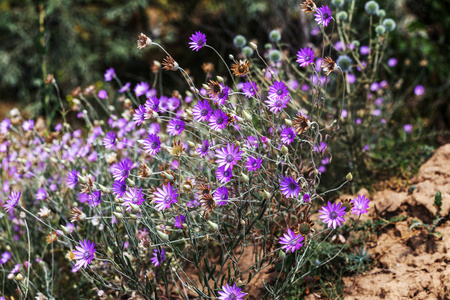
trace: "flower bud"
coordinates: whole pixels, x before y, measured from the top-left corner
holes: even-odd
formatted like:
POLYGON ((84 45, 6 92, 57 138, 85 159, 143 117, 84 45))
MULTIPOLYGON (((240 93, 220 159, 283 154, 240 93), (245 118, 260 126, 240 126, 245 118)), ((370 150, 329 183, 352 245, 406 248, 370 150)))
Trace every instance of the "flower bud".
POLYGON ((140 207, 138 205, 131 203, 129 203, 130 206, 133 212, 138 212, 140 211, 140 207))
POLYGON ((113 214, 116 218, 116 219, 120 220, 123 219, 123 214, 117 212, 113 212, 113 214))
POLYGON ((208 224, 211 228, 212 229, 216 231, 217 229, 218 231, 218 225, 215 223, 208 220, 207 222, 208 224))
POLYGON ((230 60, 234 60, 234 56, 231 54, 229 54, 229 58, 230 60))
POLYGON ((15 279, 18 281, 22 281, 24 279, 23 275, 19 273, 19 274, 16 275, 15 279))
POLYGON ((251 122, 252 120, 252 115, 248 112, 245 110, 243 110, 243 116, 247 121, 251 122))
POLYGON ((98 186, 102 193, 106 194, 110 194, 111 192, 112 191, 108 188, 100 184, 98 184, 98 186))
POLYGON ((284 155, 288 154, 288 148, 284 145, 282 145, 281 150, 281 151, 284 155))
POLYGON ((253 42, 250 42, 249 44, 252 49, 255 50, 257 49, 257 45, 253 42))
POLYGON ((286 125, 290 127, 292 126, 292 121, 290 119, 286 119, 284 120, 286 125))
POLYGON ((352 181, 353 177, 351 172, 349 172, 346 176, 346 180, 348 181, 352 181))
POLYGON ((216 76, 218 82, 224 82, 224 78, 221 76, 216 76))
POLYGON ((192 190, 192 189, 191 185, 187 184, 184 184, 183 186, 183 190, 186 192, 188 192, 192 190))
POLYGON ((269 199, 271 195, 267 190, 263 190, 263 194, 264 198, 269 199))
POLYGON ((195 143, 191 142, 193 141, 189 141, 187 142, 190 148, 195 148, 195 143))
POLYGON ((132 179, 128 178, 126 180, 128 186, 131 187, 135 187, 136 184, 135 183, 132 179))
POLYGON ((287 256, 286 255, 284 251, 280 250, 279 251, 279 257, 283 259, 287 256))
POLYGON ((161 173, 168 179, 166 180, 173 181, 174 179, 174 177, 170 174, 164 171, 164 172, 161 173))
POLYGON ((87 182, 87 179, 83 176, 79 174, 77 174, 77 176, 80 182, 84 184, 88 183, 87 182))
POLYGON ((247 183, 249 182, 249 177, 245 174, 241 172, 241 176, 243 181, 247 183))
POLYGON ((137 215, 133 214, 131 214, 129 215, 131 219, 136 220, 137 219, 137 215))
POLYGON ((71 233, 69 229, 67 227, 63 225, 60 226, 62 230, 65 235, 69 235, 71 233))
POLYGON ((169 240, 169 236, 166 234, 158 230, 157 229, 157 234, 159 235, 162 240, 167 241, 169 240))

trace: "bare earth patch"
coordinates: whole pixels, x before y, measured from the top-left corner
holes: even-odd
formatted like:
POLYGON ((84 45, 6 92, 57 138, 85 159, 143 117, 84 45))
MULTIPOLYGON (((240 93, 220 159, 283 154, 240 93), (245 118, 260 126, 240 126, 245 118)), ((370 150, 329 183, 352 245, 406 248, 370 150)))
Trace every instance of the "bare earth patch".
POLYGON ((432 158, 421 167, 418 174, 410 183, 416 187, 411 193, 386 190, 376 192, 372 197, 368 218, 387 218, 402 214, 408 216, 407 220, 387 226, 385 231, 374 241, 371 253, 376 262, 376 266, 373 270, 357 276, 355 281, 353 277, 344 278, 346 288, 344 299, 450 299, 450 221, 443 222, 435 229, 443 236, 439 237, 429 234, 427 230, 420 228, 410 229, 411 222, 415 219, 427 224, 431 224, 437 211, 433 204, 435 195, 439 190, 442 194, 442 210, 440 215, 447 218, 450 210, 450 143, 436 150, 432 158))

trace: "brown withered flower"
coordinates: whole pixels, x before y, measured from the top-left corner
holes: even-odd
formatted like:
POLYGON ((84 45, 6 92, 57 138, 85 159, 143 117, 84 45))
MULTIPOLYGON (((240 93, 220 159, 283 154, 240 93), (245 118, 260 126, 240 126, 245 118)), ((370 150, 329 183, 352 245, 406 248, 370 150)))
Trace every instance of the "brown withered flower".
POLYGON ((149 46, 152 42, 152 40, 144 34, 142 33, 138 36, 137 45, 138 45, 137 47, 138 49, 142 49, 149 46))
POLYGON ((209 217, 209 216, 214 209, 216 205, 215 200, 214 200, 212 195, 208 194, 207 195, 203 195, 201 199, 198 201, 201 203, 201 207, 205 212, 205 217, 209 217))
POLYGON ((207 86, 209 87, 206 90, 209 96, 212 98, 216 97, 221 91, 222 89, 222 87, 218 81, 214 81, 210 80, 207 86))
POLYGON ((85 176, 87 181, 85 184, 82 184, 81 192, 83 193, 90 194, 92 190, 93 192, 94 190, 94 183, 92 175, 89 174, 85 176))
POLYGON ((307 131, 310 125, 310 123, 308 119, 299 112, 298 112, 296 116, 293 120, 294 131, 298 134, 298 135, 307 131))
POLYGON ((180 140, 175 142, 174 142, 172 147, 171 154, 178 157, 183 153, 185 149, 183 145, 180 140))
POLYGON ((46 242, 49 244, 53 243, 51 242, 56 242, 58 240, 58 236, 56 232, 57 231, 52 231, 51 233, 46 236, 46 242))
POLYGON ((239 62, 234 64, 233 65, 231 68, 233 75, 238 76, 242 76, 246 75, 249 71, 250 62, 247 60, 239 60, 239 62))
POLYGON ((301 9, 306 13, 313 13, 316 9, 317 8, 315 3, 311 0, 307 0, 301 4, 301 9))
POLYGON ((206 74, 208 74, 212 72, 214 68, 214 64, 213 64, 209 62, 204 62, 201 67, 206 74))
POLYGON ((53 74, 48 74, 46 80, 45 78, 45 83, 48 84, 54 84, 56 82, 53 74))
POLYGON ((152 171, 145 162, 141 162, 138 173, 138 176, 142 178, 147 178, 151 176, 153 172, 152 171))
POLYGON ((211 191, 210 186, 204 183, 199 183, 197 184, 196 185, 196 193, 198 200, 206 195, 210 195, 211 191))
POLYGON ((88 95, 92 94, 95 90, 95 85, 90 85, 84 89, 83 93, 84 95, 88 95))
POLYGON ((163 67, 164 70, 169 71, 177 71, 179 68, 179 66, 177 62, 169 55, 165 57, 162 63, 163 67))
POLYGON ((86 219, 86 215, 80 210, 76 207, 73 207, 70 214, 71 214, 71 218, 70 220, 72 223, 85 220, 86 219))
POLYGON ((150 68, 151 68, 152 73, 156 74, 158 73, 160 68, 161 68, 161 64, 158 61, 154 60, 150 68))
POLYGON ((336 69, 336 63, 328 56, 324 58, 324 61, 323 61, 321 66, 323 70, 326 74, 327 76, 336 69))
POLYGON ((81 93, 81 87, 79 86, 77 87, 71 91, 71 95, 74 97, 78 97, 81 93))

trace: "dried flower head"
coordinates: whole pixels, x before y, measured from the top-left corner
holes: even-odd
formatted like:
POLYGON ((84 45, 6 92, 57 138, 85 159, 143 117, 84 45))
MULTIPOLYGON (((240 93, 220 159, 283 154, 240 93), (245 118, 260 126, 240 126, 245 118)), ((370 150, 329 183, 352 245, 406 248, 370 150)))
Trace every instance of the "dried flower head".
POLYGON ((185 149, 183 145, 180 140, 175 142, 174 142, 172 147, 171 154, 175 156, 179 156, 183 153, 185 149))
POLYGON ((301 4, 301 9, 306 13, 313 13, 316 9, 317 8, 315 3, 311 0, 307 0, 301 4))
POLYGON ((161 68, 161 64, 158 61, 154 60, 150 68, 151 68, 152 73, 156 74, 158 73, 160 68, 161 68))
POLYGON ((89 174, 85 176, 87 181, 86 183, 82 185, 81 192, 87 194, 88 194, 92 191, 94 191, 94 181, 92 175, 89 174))
POLYGON ((48 84, 54 84, 55 82, 54 75, 52 74, 48 74, 46 80, 45 78, 45 83, 48 84))
POLYGON ((231 70, 233 71, 233 75, 238 76, 242 76, 246 75, 249 71, 250 62, 247 60, 239 60, 239 62, 232 65, 231 70))
POLYGON ((307 131, 310 125, 310 123, 308 119, 299 112, 296 116, 293 121, 294 130, 298 135, 307 131))
POLYGON ((323 61, 321 66, 322 66, 323 71, 325 72, 327 76, 336 69, 336 65, 335 61, 334 61, 329 57, 325 57, 324 61, 323 61))
POLYGON ((197 197, 198 199, 202 199, 204 196, 209 195, 210 195, 211 191, 210 186, 204 183, 198 183, 196 186, 197 193, 196 191, 197 197))
POLYGON ((71 212, 71 216, 72 216, 70 220, 73 223, 78 221, 82 221, 86 219, 86 215, 80 210, 76 207, 73 207, 71 212))
POLYGON ((205 210, 205 217, 208 218, 211 213, 214 209, 216 205, 216 203, 212 195, 208 194, 205 195, 204 194, 200 200, 200 201, 202 209, 205 210))
POLYGON ((50 214, 51 211, 46 207, 42 207, 38 213, 38 215, 42 218, 47 218, 50 214))
POLYGON ((203 63, 201 67, 206 74, 211 73, 214 68, 214 64, 213 64, 209 62, 204 62, 206 63, 203 63))
POLYGON ((79 86, 77 87, 71 91, 71 95, 74 97, 78 97, 81 93, 81 87, 79 86))
POLYGON ((137 45, 138 45, 137 47, 138 49, 142 49, 149 46, 152 42, 152 40, 144 34, 142 33, 138 36, 137 45))
POLYGON ((162 63, 163 67, 164 70, 171 71, 176 71, 179 69, 179 65, 170 55, 165 57, 162 63))
POLYGON ((141 162, 141 164, 138 172, 138 176, 143 178, 147 178, 151 176, 153 172, 152 171, 145 162, 141 162))
POLYGON ((214 98, 221 92, 222 88, 222 87, 218 81, 214 81, 210 80, 207 86, 208 87, 206 90, 210 97, 213 98, 214 98))
POLYGON ((88 95, 92 94, 95 90, 95 85, 90 85, 84 89, 83 93, 84 95, 88 95))
POLYGON ((49 244, 53 243, 51 242, 56 242, 58 240, 58 236, 56 232, 57 231, 52 231, 51 233, 46 236, 46 242, 49 244))

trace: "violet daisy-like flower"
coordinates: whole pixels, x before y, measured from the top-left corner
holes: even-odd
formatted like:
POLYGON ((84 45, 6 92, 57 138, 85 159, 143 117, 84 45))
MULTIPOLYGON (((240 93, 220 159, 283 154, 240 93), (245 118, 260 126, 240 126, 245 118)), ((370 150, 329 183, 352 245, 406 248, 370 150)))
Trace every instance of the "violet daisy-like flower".
POLYGON ((199 156, 203 158, 208 154, 209 146, 208 140, 203 140, 202 143, 202 145, 196 149, 199 156))
POLYGON ((73 272, 74 272, 78 271, 81 267, 86 268, 88 264, 90 264, 93 258, 94 258, 94 254, 96 250, 95 247, 95 243, 91 242, 88 240, 84 239, 82 242, 80 239, 80 246, 75 246, 76 250, 71 251, 75 255, 74 259, 78 261, 76 263, 72 271, 73 272))
POLYGON ((113 148, 116 142, 116 137, 115 133, 111 131, 106 134, 106 136, 103 140, 103 144, 107 150, 113 148))
POLYGON ((223 167, 219 167, 216 171, 216 176, 219 182, 223 184, 229 182, 233 176, 232 171, 231 169, 226 169, 225 166, 221 166, 223 167))
POLYGON ((280 112, 282 109, 287 107, 287 103, 289 102, 290 98, 291 97, 287 96, 284 99, 280 98, 270 98, 267 100, 265 100, 265 102, 268 106, 270 111, 276 114, 280 112))
POLYGON ((8 212, 16 207, 19 202, 19 201, 21 194, 21 190, 17 192, 16 191, 12 191, 11 194, 8 195, 9 198, 3 206, 6 211, 7 212, 8 212))
POLYGON ((157 188, 153 195, 153 199, 156 204, 155 207, 158 211, 169 209, 172 203, 176 203, 177 201, 178 196, 177 189, 176 189, 172 186, 170 182, 166 184, 168 185, 163 185, 162 188, 157 188))
POLYGON ((120 162, 113 166, 112 171, 113 177, 115 181, 122 181, 126 179, 127 178, 132 166, 132 162, 130 159, 126 158, 120 162))
POLYGON ((45 189, 46 188, 41 188, 39 189, 38 189, 35 196, 37 200, 41 200, 41 201, 46 199, 48 195, 48 194, 45 189))
POLYGON ((140 126, 145 120, 146 109, 144 105, 139 105, 139 108, 135 110, 134 114, 133 115, 133 119, 134 123, 138 126, 140 126))
POLYGON ((221 82, 221 91, 216 94, 213 98, 214 103, 220 105, 224 105, 226 102, 230 89, 228 86, 224 86, 221 82))
POLYGON ((271 99, 285 99, 289 94, 289 92, 286 86, 283 82, 279 81, 275 81, 273 85, 269 87, 268 98, 271 99))
POLYGON ((68 188, 73 189, 74 189, 78 181, 78 172, 75 170, 73 170, 67 174, 66 180, 66 184, 68 188))
POLYGON ((178 228, 182 228, 182 224, 185 223, 186 223, 186 219, 185 216, 181 215, 176 217, 175 216, 174 226, 178 228))
POLYGON ((151 155, 154 155, 158 153, 161 147, 161 142, 159 137, 155 134, 148 134, 148 138, 143 140, 142 144, 145 152, 151 155))
POLYGON ((123 198, 124 202, 125 201, 122 205, 126 207, 128 211, 131 211, 131 208, 130 203, 136 205, 141 205, 144 201, 143 193, 142 192, 142 188, 140 188, 134 187, 134 189, 130 189, 127 191, 126 192, 124 197, 123 198))
POLYGON ((353 213, 359 216, 360 215, 366 213, 369 206, 369 202, 370 202, 369 198, 366 198, 365 195, 357 195, 359 196, 351 200, 352 205, 353 203, 352 209, 352 213, 353 213))
POLYGON ((161 250, 155 249, 154 248, 153 257, 152 256, 151 261, 155 266, 159 266, 165 259, 165 251, 162 247, 161 250))
POLYGON ((98 206, 101 202, 101 192, 99 191, 93 191, 89 196, 88 200, 89 202, 89 206, 93 207, 98 206))
POLYGON ((285 252, 292 252, 292 253, 299 249, 304 244, 300 242, 304 241, 304 237, 300 234, 296 235, 292 230, 288 228, 286 233, 280 239, 279 243, 283 245, 281 248, 285 250, 287 251, 285 252))
POLYGON ((343 217, 345 214, 345 206, 341 207, 341 203, 333 204, 332 204, 328 201, 327 205, 322 207, 323 208, 318 211, 322 214, 318 217, 325 223, 327 223, 327 227, 330 228, 332 225, 335 230, 337 226, 339 226, 343 225, 341 223, 346 221, 343 217))
POLYGON ((172 111, 176 110, 180 105, 180 99, 177 97, 172 97, 168 99, 167 104, 169 110, 172 111))
POLYGON ((180 135, 181 133, 185 128, 185 122, 183 121, 178 117, 171 119, 167 127, 167 132, 172 135, 174 136, 176 135, 180 135))
POLYGON ((110 81, 114 78, 115 74, 115 70, 112 68, 111 68, 107 70, 106 71, 104 75, 105 82, 106 81, 110 81))
POLYGON ((213 130, 217 131, 221 130, 225 128, 228 122, 228 116, 220 109, 215 110, 210 118, 210 122, 209 124, 213 130))
POLYGON ((226 204, 229 197, 229 195, 228 188, 224 187, 221 187, 216 190, 213 195, 213 198, 216 202, 218 206, 221 206, 226 204))
POLYGON ((258 89, 256 83, 252 81, 251 81, 243 84, 243 93, 244 93, 246 97, 250 98, 255 96, 258 89))
POLYGON ((297 54, 297 58, 296 62, 298 62, 301 68, 302 67, 306 67, 313 63, 314 59, 314 53, 312 49, 310 48, 302 48, 297 54))
POLYGON ((210 117, 212 113, 212 109, 208 101, 206 100, 202 101, 200 100, 195 106, 192 112, 193 115, 196 120, 201 122, 208 121, 209 121, 210 117))
POLYGON ((134 91, 137 97, 139 97, 145 94, 149 89, 149 84, 145 82, 138 83, 135 87, 134 91))
POLYGON ((321 7, 316 9, 316 13, 314 14, 315 18, 315 20, 318 24, 319 25, 323 25, 324 27, 328 26, 328 25, 332 18, 332 13, 328 6, 326 6, 322 5, 321 7))
POLYGON ((291 127, 286 127, 288 128, 283 129, 281 133, 281 140, 283 144, 290 145, 294 140, 296 134, 295 133, 292 129, 291 127))
POLYGON ((131 85, 131 84, 132 83, 128 82, 126 84, 121 87, 118 91, 120 93, 122 93, 128 91, 131 85))
POLYGON ((298 183, 290 176, 288 177, 284 177, 282 181, 280 183, 280 189, 283 195, 285 195, 287 197, 298 197, 299 193, 301 189, 298 185, 298 183))
POLYGON ((245 295, 247 295, 247 293, 243 293, 239 287, 234 284, 233 286, 229 286, 227 283, 226 285, 222 286, 222 291, 218 291, 219 295, 220 295, 218 299, 221 300, 243 300, 245 295))
POLYGON ((255 171, 261 167, 262 162, 262 158, 258 157, 259 158, 255 158, 252 156, 250 156, 247 161, 246 163, 246 167, 248 170, 249 171, 255 171))
POLYGON ((199 49, 206 45, 206 40, 207 42, 206 35, 200 32, 201 31, 196 31, 190 38, 191 42, 189 42, 190 47, 194 52, 194 50, 198 52, 199 49))
POLYGON ((226 170, 232 170, 233 166, 237 164, 237 161, 241 160, 243 151, 239 151, 239 147, 228 143, 226 147, 222 147, 222 148, 216 151, 216 164, 217 162, 219 167, 224 166, 226 170))
POLYGON ((144 105, 148 111, 148 109, 150 109, 154 111, 154 112, 158 112, 159 110, 159 108, 160 102, 156 96, 152 96, 148 99, 147 99, 144 105))
POLYGON ((121 198, 125 194, 127 187, 125 180, 121 180, 123 181, 115 181, 112 186, 112 193, 118 197, 121 198))

